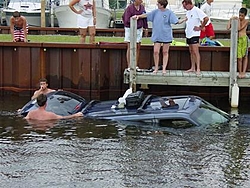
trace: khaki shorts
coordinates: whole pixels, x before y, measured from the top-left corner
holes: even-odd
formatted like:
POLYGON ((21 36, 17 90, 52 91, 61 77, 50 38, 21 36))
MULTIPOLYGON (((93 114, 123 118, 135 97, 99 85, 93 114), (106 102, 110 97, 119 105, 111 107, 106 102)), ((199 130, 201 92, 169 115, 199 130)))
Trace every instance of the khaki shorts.
MULTIPOLYGON (((130 42, 130 28, 125 27, 125 37, 124 41, 126 42, 130 42)), ((143 30, 142 28, 138 29, 137 30, 137 43, 141 42, 142 38, 143 30)))

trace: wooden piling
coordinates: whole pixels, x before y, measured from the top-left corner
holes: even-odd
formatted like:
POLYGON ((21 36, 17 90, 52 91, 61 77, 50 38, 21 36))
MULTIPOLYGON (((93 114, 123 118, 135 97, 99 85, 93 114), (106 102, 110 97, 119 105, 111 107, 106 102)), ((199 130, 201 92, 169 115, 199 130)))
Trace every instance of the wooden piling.
POLYGON ((136 68, 137 64, 136 60, 137 52, 137 20, 131 17, 130 20, 130 89, 131 87, 134 92, 136 89, 136 68))
MULTIPOLYGON (((238 87, 237 80, 237 49, 238 31, 238 20, 236 19, 232 19, 231 22, 231 35, 230 52, 230 75, 229 92, 229 98, 231 106, 232 104, 232 100, 237 101, 238 101, 238 96, 236 93, 232 92, 232 90, 236 91, 234 87, 238 87)), ((234 107, 238 106, 238 104, 234 104, 234 107)))

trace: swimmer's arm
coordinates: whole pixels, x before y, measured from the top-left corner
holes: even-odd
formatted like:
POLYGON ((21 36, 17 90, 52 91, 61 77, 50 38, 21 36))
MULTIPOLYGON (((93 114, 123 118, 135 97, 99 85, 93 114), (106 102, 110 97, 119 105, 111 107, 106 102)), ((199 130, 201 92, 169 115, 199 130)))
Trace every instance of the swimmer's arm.
POLYGON ((31 100, 32 100, 36 99, 39 95, 40 93, 40 89, 36 91, 35 91, 32 97, 31 96, 31 100))
POLYGON ((56 119, 67 119, 79 117, 83 117, 83 113, 82 112, 78 112, 78 113, 66 116, 62 116, 54 114, 56 115, 56 119))

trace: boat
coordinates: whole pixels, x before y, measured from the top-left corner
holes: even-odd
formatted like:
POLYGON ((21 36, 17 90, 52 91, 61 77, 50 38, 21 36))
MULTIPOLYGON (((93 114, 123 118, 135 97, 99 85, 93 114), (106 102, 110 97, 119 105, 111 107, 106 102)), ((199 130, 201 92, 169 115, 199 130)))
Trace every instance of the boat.
MULTIPOLYGON (((187 127, 209 125, 227 124, 232 119, 230 115, 214 106, 200 97, 192 95, 170 96, 164 96, 164 97, 153 95, 146 95, 141 91, 131 93, 132 89, 128 89, 123 97, 122 97, 117 100, 102 101, 92 100, 88 102, 82 97, 70 92, 64 91, 58 91, 52 92, 47 95, 47 103, 46 110, 53 112, 59 115, 70 115, 78 112, 82 112, 85 118, 92 119, 105 120, 121 122, 142 122, 148 124, 157 124, 166 126, 187 127)), ((28 102, 19 112, 20 115, 26 116, 28 112, 38 107, 35 99, 28 102)))
POLYGON ((211 4, 211 14, 210 19, 213 25, 215 31, 216 30, 226 30, 228 21, 229 21, 231 17, 240 15, 239 14, 239 9, 242 8, 242 0, 217 0, 212 3, 211 4))
MULTIPOLYGON (((39 0, 10 0, 10 1, 7 7, 3 9, 4 15, 5 13, 6 22, 9 27, 10 23, 10 19, 13 14, 13 12, 17 11, 21 12, 19 13, 26 18, 29 25, 29 26, 40 27, 41 25, 41 1, 39 0)), ((49 10, 47 5, 45 11, 45 22, 46 26, 49 26, 50 11, 49 10)))
MULTIPOLYGON (((58 21, 58 24, 60 28, 77 28, 77 14, 72 11, 69 7, 69 0, 60 0, 59 3, 59 5, 54 7, 54 12, 56 17, 58 21)), ((96 14, 97 12, 96 19, 96 28, 108 28, 110 24, 110 21, 112 13, 111 12, 109 8, 109 2, 106 0, 96 0, 96 14)), ((76 9, 78 9, 76 4, 76 9)))

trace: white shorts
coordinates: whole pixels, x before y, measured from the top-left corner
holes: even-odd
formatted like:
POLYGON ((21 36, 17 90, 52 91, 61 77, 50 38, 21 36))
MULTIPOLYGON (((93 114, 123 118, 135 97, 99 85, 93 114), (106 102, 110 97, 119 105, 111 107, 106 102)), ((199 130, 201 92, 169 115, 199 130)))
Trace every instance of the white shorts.
POLYGON ((77 27, 80 28, 85 28, 89 27, 94 26, 93 21, 93 16, 89 17, 85 17, 79 14, 77 16, 77 27))
MULTIPOLYGON (((130 42, 130 28, 125 27, 125 37, 124 41, 126 42, 130 42)), ((137 30, 137 43, 141 42, 142 38, 143 30, 142 28, 138 29, 137 30)))

